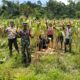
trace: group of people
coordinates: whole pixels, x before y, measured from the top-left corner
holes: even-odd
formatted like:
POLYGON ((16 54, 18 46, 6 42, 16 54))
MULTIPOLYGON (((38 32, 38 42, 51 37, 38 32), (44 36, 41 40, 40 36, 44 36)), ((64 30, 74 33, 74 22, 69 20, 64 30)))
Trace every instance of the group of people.
MULTIPOLYGON (((55 50, 57 49, 59 45, 57 44, 60 44, 60 47, 62 50, 63 48, 66 53, 68 50, 67 48, 69 48, 69 52, 71 52, 72 35, 71 25, 70 24, 65 27, 64 26, 60 28, 62 29, 59 30, 55 28, 57 27, 52 27, 54 26, 50 23, 49 25, 46 25, 46 31, 45 33, 43 29, 41 33, 39 36, 39 41, 37 42, 37 46, 40 52, 42 49, 46 49, 45 50, 49 48, 53 48, 52 49, 54 48, 55 50)), ((23 25, 23 29, 19 31, 18 32, 16 27, 13 26, 15 26, 13 21, 10 21, 10 26, 4 31, 8 33, 8 43, 10 56, 12 56, 12 48, 13 50, 12 46, 14 43, 14 46, 18 53, 20 53, 19 48, 17 42, 17 37, 20 37, 21 39, 21 49, 22 57, 23 57, 22 59, 23 63, 31 63, 31 59, 30 46, 30 37, 33 38, 35 36, 37 35, 35 35, 33 36, 31 29, 29 29, 29 27, 27 23, 25 23, 27 22, 23 23, 22 27, 23 25)))
POLYGON ((8 33, 8 43, 9 49, 10 53, 9 51, 10 56, 12 56, 12 48, 13 50, 12 46, 14 43, 14 46, 18 53, 20 53, 19 48, 17 42, 17 37, 20 37, 21 39, 21 51, 23 59, 22 57, 23 60, 21 61, 24 63, 31 63, 31 59, 30 48, 30 37, 32 37, 31 30, 29 28, 27 23, 23 23, 22 27, 23 25, 23 29, 19 31, 18 32, 15 26, 14 28, 14 23, 12 20, 10 23, 10 26, 4 31, 8 33))
POLYGON ((54 26, 50 23, 49 25, 46 25, 47 29, 46 27, 46 32, 43 31, 43 33, 42 31, 39 37, 39 50, 44 49, 51 48, 55 50, 58 50, 60 47, 60 49, 65 51, 66 53, 67 51, 71 52, 71 48, 72 38, 72 31, 71 26, 69 23, 65 28, 64 24, 61 28, 60 26, 60 29, 55 28, 57 27, 52 27, 54 26), (67 49, 68 47, 69 49, 70 50, 67 49))

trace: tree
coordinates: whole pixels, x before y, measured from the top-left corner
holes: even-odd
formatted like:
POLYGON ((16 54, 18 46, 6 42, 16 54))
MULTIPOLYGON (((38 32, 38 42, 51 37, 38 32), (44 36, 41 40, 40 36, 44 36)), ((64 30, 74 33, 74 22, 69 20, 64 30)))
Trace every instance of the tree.
POLYGON ((37 3, 39 6, 42 6, 42 4, 40 0, 38 0, 37 3))
POLYGON ((6 0, 1 1, 3 2, 2 8, 2 12, 0 13, 3 13, 3 16, 9 15, 8 16, 7 18, 11 16, 15 16, 20 14, 19 7, 19 2, 14 3, 14 2, 6 0))
POLYGON ((68 4, 67 5, 63 4, 65 3, 59 2, 56 0, 49 0, 46 5, 47 6, 43 6, 40 0, 37 1, 37 3, 31 3, 30 1, 26 2, 26 1, 20 4, 19 1, 15 2, 7 0, 2 0, 3 4, 4 5, 0 6, 0 16, 2 16, 6 18, 11 18, 23 15, 27 16, 26 17, 30 16, 31 17, 44 18, 45 16, 50 19, 57 18, 57 19, 60 18, 68 18, 66 17, 70 18, 74 18, 77 17, 75 18, 79 17, 80 9, 80 1, 79 0, 75 1, 71 0, 68 0, 68 4))
POLYGON ((70 3, 67 5, 67 8, 68 12, 67 13, 68 17, 73 18, 75 16, 76 10, 76 5, 74 1, 72 0, 67 1, 70 3))

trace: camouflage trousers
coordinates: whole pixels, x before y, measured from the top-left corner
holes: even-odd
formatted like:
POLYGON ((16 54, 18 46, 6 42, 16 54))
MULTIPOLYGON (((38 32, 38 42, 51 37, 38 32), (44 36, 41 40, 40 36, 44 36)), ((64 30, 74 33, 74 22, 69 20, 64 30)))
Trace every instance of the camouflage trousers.
POLYGON ((22 62, 26 64, 26 63, 30 63, 31 62, 31 58, 30 47, 26 45, 23 45, 22 48, 21 53, 22 51, 22 60, 23 58, 22 62))

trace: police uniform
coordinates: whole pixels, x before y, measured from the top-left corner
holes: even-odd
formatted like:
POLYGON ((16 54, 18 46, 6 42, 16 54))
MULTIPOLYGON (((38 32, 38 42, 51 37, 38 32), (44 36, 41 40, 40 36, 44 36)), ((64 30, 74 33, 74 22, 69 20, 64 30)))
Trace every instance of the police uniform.
POLYGON ((7 33, 8 31, 8 44, 10 52, 10 56, 12 56, 12 46, 14 43, 15 48, 19 54, 19 50, 17 42, 17 36, 16 38, 17 33, 17 29, 14 27, 8 27, 6 30, 7 33))

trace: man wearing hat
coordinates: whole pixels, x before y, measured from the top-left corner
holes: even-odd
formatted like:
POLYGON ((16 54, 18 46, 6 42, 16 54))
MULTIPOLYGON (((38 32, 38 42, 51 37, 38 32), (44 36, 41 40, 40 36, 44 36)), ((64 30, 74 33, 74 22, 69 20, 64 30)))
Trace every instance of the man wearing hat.
POLYGON ((23 63, 27 64, 26 63, 26 62, 30 63, 31 61, 30 46, 30 42, 31 32, 29 28, 27 23, 23 23, 23 30, 22 30, 19 32, 21 39, 22 52, 23 59, 23 63), (27 51, 27 55, 26 53, 27 51))
POLYGON ((69 52, 71 52, 71 48, 72 38, 72 33, 71 26, 72 25, 68 24, 66 29, 65 30, 65 52, 67 52, 67 46, 69 46, 69 52))

